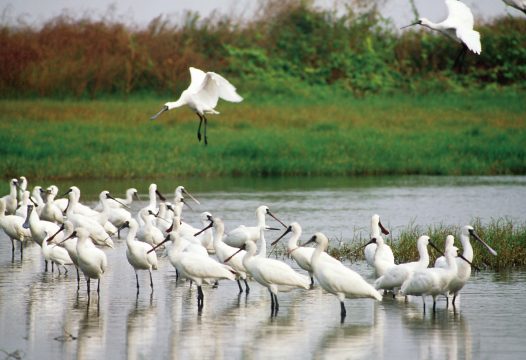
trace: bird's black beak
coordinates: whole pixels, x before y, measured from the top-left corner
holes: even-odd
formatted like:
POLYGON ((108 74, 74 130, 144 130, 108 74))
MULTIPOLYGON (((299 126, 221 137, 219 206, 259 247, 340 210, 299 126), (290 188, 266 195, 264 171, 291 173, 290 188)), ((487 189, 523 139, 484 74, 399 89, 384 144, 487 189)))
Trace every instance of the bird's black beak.
POLYGON ((418 21, 416 22, 411 24, 403 27, 399 29, 403 29, 406 28, 410 26, 419 25, 420 23, 420 21, 418 21))
POLYGON ((156 119, 159 115, 168 110, 168 106, 164 106, 162 110, 157 114, 150 119, 152 120, 156 119))
POLYGON ((368 243, 367 243, 361 246, 350 253, 349 255, 351 255, 361 249, 366 247, 368 245, 374 243, 376 243, 376 238, 371 239, 368 243))
POLYGON ((278 239, 271 243, 271 246, 273 246, 279 242, 279 240, 280 240, 286 235, 290 232, 292 231, 292 229, 290 225, 287 229, 278 239))

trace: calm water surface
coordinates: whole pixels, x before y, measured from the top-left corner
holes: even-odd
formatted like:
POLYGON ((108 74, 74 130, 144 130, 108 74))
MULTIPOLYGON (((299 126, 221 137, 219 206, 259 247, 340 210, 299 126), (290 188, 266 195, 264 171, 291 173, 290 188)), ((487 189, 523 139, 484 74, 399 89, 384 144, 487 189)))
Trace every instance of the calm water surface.
MULTIPOLYGON (((473 275, 462 291, 457 308, 446 308, 444 299, 439 300, 435 317, 431 312, 423 315, 421 298, 393 299, 388 296, 381 302, 368 299, 346 300, 347 317, 343 326, 339 321, 340 306, 336 297, 326 293, 318 286, 311 290, 279 294, 280 310, 277 317, 271 319, 269 293, 255 282, 250 282, 252 292, 238 295, 237 283, 223 281, 218 288, 204 287, 205 304, 201 315, 197 310, 197 289, 182 281, 176 283, 174 270, 167 258, 160 258, 159 269, 153 276, 155 291, 151 294, 147 272, 140 273, 141 291, 137 297, 134 272, 125 257, 126 246, 124 241, 115 240, 115 249, 104 249, 108 259, 109 268, 101 283, 101 295, 98 301, 94 291, 89 305, 83 278, 80 292, 76 292, 76 277, 73 268, 67 276, 44 272, 44 264, 39 246, 31 243, 24 250, 24 258, 11 261, 11 244, 2 231, 0 237, 0 348, 10 353, 18 350, 26 359, 140 359, 293 358, 336 359, 389 358, 467 359, 520 358, 526 353, 524 338, 526 276, 524 272, 503 272, 483 271, 473 275)), ((370 217, 375 213, 380 214, 385 225, 396 232, 412 222, 419 225, 454 224, 461 226, 479 217, 484 222, 501 215, 524 222, 526 211, 526 177, 414 177, 242 179, 192 179, 157 181, 160 191, 170 197, 177 185, 182 185, 201 202, 195 214, 185 209, 183 217, 197 228, 199 212, 209 211, 223 219, 228 230, 241 224, 252 225, 256 223, 254 209, 264 203, 283 223, 298 221, 304 228, 304 240, 317 231, 346 240, 359 231, 369 236, 370 217)), ((74 182, 83 191, 82 202, 93 206, 98 193, 105 189, 121 197, 127 187, 134 187, 146 196, 149 181, 99 182, 74 182)), ((362 262, 352 264, 353 269, 372 282, 372 270, 362 262)), ((64 192, 71 183, 57 183, 64 192)), ((279 235, 272 233, 266 237, 272 241, 279 235)), ((140 205, 134 202, 133 213, 138 212, 140 205)), ((268 224, 275 226, 277 222, 268 220, 268 224)))

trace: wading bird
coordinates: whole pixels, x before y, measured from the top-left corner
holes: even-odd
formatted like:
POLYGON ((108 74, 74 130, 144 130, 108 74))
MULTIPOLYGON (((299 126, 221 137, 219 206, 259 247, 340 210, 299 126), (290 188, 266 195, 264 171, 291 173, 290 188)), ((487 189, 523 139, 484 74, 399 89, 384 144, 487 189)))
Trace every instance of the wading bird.
POLYGON ((10 239, 12 244, 12 259, 14 259, 15 245, 13 240, 17 240, 21 243, 20 252, 21 258, 23 255, 23 242, 31 237, 31 233, 29 229, 23 227, 24 219, 18 216, 14 215, 5 215, 6 205, 4 198, 0 198, 0 228, 2 228, 6 234, 10 239))
POLYGON ((153 249, 153 246, 145 242, 135 241, 135 236, 139 228, 137 221, 132 219, 123 224, 119 230, 128 226, 129 230, 126 240, 127 247, 126 256, 128 261, 133 267, 135 271, 137 284, 137 291, 139 292, 138 270, 148 270, 150 277, 150 284, 153 292, 152 268, 154 270, 158 270, 157 256, 154 251, 148 253, 149 250, 153 249))
POLYGON ((328 246, 328 238, 323 234, 318 232, 305 244, 316 243, 317 245, 311 259, 311 264, 316 278, 322 287, 327 291, 337 296, 341 304, 341 322, 346 316, 346 311, 344 303, 344 298, 372 298, 381 301, 382 297, 378 291, 370 284, 365 281, 359 274, 341 264, 336 264, 322 259, 321 255, 328 246))
MULTIPOLYGON (((472 247, 470 243, 470 235, 477 240, 490 251, 491 254, 496 256, 498 254, 478 236, 474 231, 473 227, 469 225, 465 225, 461 230, 460 238, 463 249, 462 258, 458 258, 455 260, 457 265, 457 272, 446 290, 445 288, 444 294, 447 298, 449 294, 453 294, 452 304, 454 305, 456 298, 463 287, 467 282, 471 274, 471 264, 474 256, 472 247)), ((445 268, 446 266, 440 258, 438 258, 435 267, 445 268)))
POLYGON ((402 27, 402 29, 410 26, 421 25, 440 32, 449 38, 458 43, 462 44, 462 49, 457 58, 454 67, 459 66, 459 71, 462 71, 463 61, 466 53, 468 49, 477 54, 481 54, 480 34, 476 31, 473 30, 474 20, 472 12, 466 5, 459 1, 455 0, 445 0, 449 13, 448 17, 443 21, 439 23, 434 23, 425 18, 421 18, 415 23, 402 27))
POLYGON ((456 256, 459 249, 453 246, 446 250, 445 256, 447 263, 447 268, 429 268, 416 271, 411 277, 402 284, 402 295, 406 296, 408 295, 421 296, 423 303, 423 310, 425 314, 425 305, 426 297, 430 295, 433 297, 433 312, 435 312, 436 306, 436 300, 439 295, 444 293, 444 292, 457 273, 457 267, 456 256))
POLYGON ((10 194, 1 198, 5 201, 6 207, 5 211, 6 215, 13 215, 15 212, 17 208, 18 203, 17 196, 17 188, 18 180, 16 179, 12 179, 9 184, 10 190, 10 194))
POLYGON ((150 119, 153 120, 165 111, 173 109, 181 106, 186 105, 199 116, 200 120, 197 136, 199 141, 201 141, 201 126, 204 118, 204 137, 205 147, 207 144, 207 137, 206 133, 207 121, 205 114, 220 114, 214 110, 217 104, 219 98, 232 102, 239 102, 244 99, 236 93, 236 88, 220 75, 212 72, 204 73, 203 71, 190 67, 191 79, 191 83, 188 89, 182 92, 180 99, 175 102, 170 102, 166 103, 161 111, 150 119))
MULTIPOLYGON (((387 235, 390 233, 383 226, 380 221, 380 215, 374 214, 371 219, 372 238, 376 238, 377 236, 381 236, 380 231, 385 235, 387 235)), ((364 255, 369 265, 374 267, 374 262, 377 245, 376 243, 371 243, 365 247, 364 251, 364 255)), ((391 249, 387 244, 382 256, 386 259, 384 260, 394 263, 394 256, 391 249)))

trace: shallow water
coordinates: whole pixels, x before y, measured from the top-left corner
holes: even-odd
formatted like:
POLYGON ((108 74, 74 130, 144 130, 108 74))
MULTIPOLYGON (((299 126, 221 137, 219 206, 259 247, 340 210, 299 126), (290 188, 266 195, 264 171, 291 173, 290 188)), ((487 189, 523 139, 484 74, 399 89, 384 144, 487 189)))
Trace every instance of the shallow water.
MULTIPOLYGON (((279 294, 280 310, 277 317, 271 318, 269 293, 255 282, 248 282, 252 289, 248 296, 239 293, 236 282, 222 281, 218 288, 204 287, 205 304, 202 313, 197 312, 197 289, 182 281, 175 283, 175 273, 167 258, 162 258, 153 276, 155 291, 150 293, 148 273, 140 272, 141 292, 137 297, 134 272, 125 257, 125 241, 115 240, 115 249, 104 249, 110 266, 101 283, 100 300, 93 291, 89 305, 84 278, 77 293, 74 269, 66 276, 44 271, 44 263, 38 245, 28 243, 21 261, 18 252, 11 262, 11 244, 2 231, 0 237, 0 348, 10 353, 17 350, 27 359, 110 358, 114 359, 169 358, 193 359, 224 358, 313 358, 317 359, 402 358, 457 359, 520 358, 526 351, 523 333, 526 281, 526 273, 483 271, 473 275, 462 291, 456 309, 446 307, 444 299, 439 300, 435 317, 430 310, 432 302, 428 299, 428 311, 423 315, 421 298, 394 299, 387 295, 381 302, 368 299, 346 300, 347 316, 344 325, 340 324, 338 299, 317 286, 309 291, 300 290, 279 294)), ((493 217, 506 216, 523 221, 526 207, 526 177, 383 177, 379 178, 191 179, 180 182, 158 181, 159 190, 170 198, 176 185, 182 185, 201 202, 195 214, 185 209, 184 220, 197 226, 198 213, 207 210, 224 220, 228 230, 240 224, 255 225, 254 209, 264 203, 283 223, 298 221, 303 227, 305 240, 317 230, 346 241, 356 231, 369 232, 370 215, 379 213, 385 225, 396 231, 412 222, 423 225, 443 223, 463 225, 476 216, 485 222, 493 217)), ((126 188, 133 186, 146 195, 149 181, 135 182, 76 182, 83 194, 84 203, 94 205, 97 192, 106 189, 121 197, 126 188)), ((351 267, 372 283, 371 270, 361 261, 351 267)), ((266 236, 271 241, 278 236, 277 232, 266 236)), ((279 226, 274 220, 268 220, 268 225, 279 226)), ((58 184, 62 191, 70 184, 58 184)), ((134 203, 133 213, 141 206, 134 203)))

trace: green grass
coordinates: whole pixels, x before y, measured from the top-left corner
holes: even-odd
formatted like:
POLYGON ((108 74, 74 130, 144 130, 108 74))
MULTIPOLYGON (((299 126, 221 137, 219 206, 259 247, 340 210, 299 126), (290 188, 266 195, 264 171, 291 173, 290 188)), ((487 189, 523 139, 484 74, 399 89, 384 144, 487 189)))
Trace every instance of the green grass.
MULTIPOLYGON (((475 232, 489 245, 497 252, 498 256, 493 256, 478 241, 472 240, 471 243, 474 249, 474 259, 473 264, 481 269, 492 269, 496 270, 518 268, 524 268, 526 264, 526 222, 520 222, 512 221, 506 218, 493 219, 487 224, 482 224, 479 219, 472 222, 475 232)), ((410 224, 395 237, 391 235, 387 239, 392 249, 397 264, 419 260, 419 256, 416 244, 418 238, 422 235, 428 235, 436 246, 443 251, 447 235, 455 235, 455 244, 462 253, 462 246, 460 242, 460 228, 453 225, 442 224, 437 226, 414 226, 410 224)), ((365 235, 361 232, 356 232, 352 240, 343 242, 338 239, 330 239, 330 246, 327 251, 330 255, 339 259, 364 260, 363 250, 354 252, 359 247, 369 241, 368 234, 365 235)), ((431 267, 437 258, 442 256, 429 246, 430 263, 431 267)), ((279 244, 273 254, 284 257, 287 251, 283 244, 279 244)))
MULTIPOLYGON (((94 101, 0 100, 0 177, 5 180, 23 175, 33 180, 161 178, 188 176, 268 176, 408 174, 461 175, 526 174, 526 143, 525 104, 520 93, 461 92, 421 96, 399 95, 379 95, 358 99, 335 95, 330 98, 285 98, 256 100, 253 96, 238 104, 220 102, 217 109, 222 114, 209 116, 208 147, 197 141, 198 117, 185 107, 165 113, 153 122, 149 120, 169 99, 141 99, 94 101)), ((3 181, 0 190, 7 193, 7 181, 3 181)))

